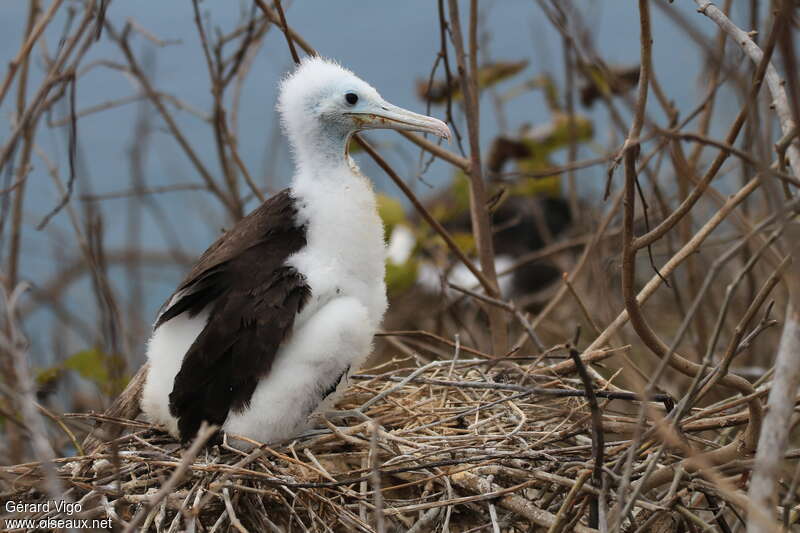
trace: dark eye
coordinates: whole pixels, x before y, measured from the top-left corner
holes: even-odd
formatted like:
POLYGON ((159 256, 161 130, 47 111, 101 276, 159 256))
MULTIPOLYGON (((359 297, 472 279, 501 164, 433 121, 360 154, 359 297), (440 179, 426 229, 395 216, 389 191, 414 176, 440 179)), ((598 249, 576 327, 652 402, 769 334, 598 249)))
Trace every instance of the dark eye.
POLYGON ((355 105, 358 101, 358 95, 354 93, 350 92, 351 93, 346 93, 345 98, 348 104, 353 105, 355 105))

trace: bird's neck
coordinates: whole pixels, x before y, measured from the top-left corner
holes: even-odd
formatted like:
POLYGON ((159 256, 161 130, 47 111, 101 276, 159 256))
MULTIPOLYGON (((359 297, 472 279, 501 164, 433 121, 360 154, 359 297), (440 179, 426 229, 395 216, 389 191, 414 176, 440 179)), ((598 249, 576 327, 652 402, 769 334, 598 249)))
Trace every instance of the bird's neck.
POLYGON ((339 134, 332 132, 325 132, 319 135, 308 135, 300 141, 292 140, 295 163, 295 170, 292 182, 292 188, 307 195, 345 194, 357 197, 373 195, 370 181, 362 175, 358 167, 349 155, 348 146, 352 135, 350 132, 339 134))
POLYGON ((296 222, 306 227, 307 243, 306 250, 312 264, 323 264, 325 272, 357 273, 358 283, 366 283, 381 286, 384 275, 385 247, 383 226, 377 210, 377 201, 370 181, 361 173, 346 151, 349 134, 334 141, 330 136, 326 142, 316 142, 312 151, 295 145, 296 170, 292 180, 291 191, 297 210, 296 222))
POLYGON ((347 148, 351 137, 350 133, 335 135, 327 131, 327 134, 316 136, 306 136, 302 142, 292 142, 295 159, 295 171, 292 183, 292 188, 296 195, 309 199, 318 197, 322 199, 334 197, 348 198, 363 206, 367 204, 371 208, 374 204, 374 195, 371 184, 367 178, 363 176, 355 163, 349 155, 347 148))
POLYGON ((317 169, 328 169, 334 171, 347 168, 349 163, 347 148, 352 134, 348 131, 340 131, 332 127, 311 128, 302 132, 294 132, 296 135, 290 135, 290 142, 294 156, 297 175, 313 173, 317 169))
POLYGON ((334 162, 319 161, 315 162, 307 161, 302 165, 298 165, 292 180, 291 187, 295 196, 310 200, 315 199, 322 201, 333 200, 339 198, 348 203, 354 203, 360 207, 373 209, 375 204, 373 187, 370 182, 360 171, 358 167, 350 157, 346 156, 334 162))
POLYGON ((377 200, 371 183, 361 172, 345 151, 345 142, 340 145, 341 152, 336 154, 322 150, 300 159, 301 153, 295 152, 298 162, 291 186, 291 192, 298 210, 296 222, 306 227, 308 247, 315 255, 347 268, 355 268, 349 261, 364 263, 371 279, 382 279, 385 250, 382 223, 377 211, 377 200))
POLYGON ((302 134, 288 135, 293 149, 296 168, 291 186, 294 196, 301 206, 307 206, 301 212, 307 223, 337 226, 344 220, 362 220, 366 218, 377 220, 376 201, 371 182, 362 174, 348 153, 347 149, 352 135, 352 131, 338 130, 334 124, 319 128, 309 127, 302 134))

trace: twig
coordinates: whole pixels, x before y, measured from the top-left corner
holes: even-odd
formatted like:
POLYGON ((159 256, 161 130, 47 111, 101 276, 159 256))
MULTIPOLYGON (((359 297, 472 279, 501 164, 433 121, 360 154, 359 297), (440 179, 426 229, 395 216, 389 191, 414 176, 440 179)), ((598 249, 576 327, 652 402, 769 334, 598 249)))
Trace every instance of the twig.
POLYGON ((370 478, 373 494, 374 514, 377 533, 386 533, 386 527, 384 511, 381 478, 381 474, 379 469, 378 444, 378 436, 379 428, 373 421, 369 424, 371 436, 369 453, 371 474, 370 478))
POLYGON ((4 287, 0 287, 0 292, 7 319, 7 334, 0 334, 0 348, 11 357, 15 379, 19 381, 16 386, 18 395, 16 402, 24 424, 30 433, 31 443, 37 459, 42 463, 45 474, 46 483, 45 487, 50 498, 55 500, 62 499, 62 491, 53 460, 56 456, 48 439, 45 425, 41 415, 36 409, 34 381, 31 375, 26 353, 27 341, 23 336, 16 323, 16 310, 19 299, 27 289, 27 284, 21 283, 9 294, 4 287))
MULTIPOLYGON (((485 186, 482 174, 479 135, 479 107, 477 59, 477 0, 471 0, 470 7, 469 50, 469 68, 467 62, 462 33, 457 0, 449 0, 450 23, 460 78, 465 101, 470 147, 470 189, 470 216, 482 272, 488 281, 487 293, 494 298, 501 297, 495 269, 495 259, 490 220, 486 200, 485 186)), ((492 340, 492 350, 495 355, 505 354, 508 344, 506 323, 497 308, 488 308, 487 313, 489 317, 492 340)))
MULTIPOLYGON (((593 483, 597 489, 603 488, 604 446, 604 436, 602 424, 602 414, 599 407, 591 377, 581 359, 578 350, 572 345, 567 346, 571 358, 575 363, 579 375, 583 383, 588 405, 590 409, 592 424, 592 450, 594 461, 592 472, 593 483)), ((601 516, 601 509, 605 509, 605 504, 595 497, 590 507, 589 526, 596 528, 600 526, 601 518, 603 522, 601 530, 605 531, 608 527, 605 523, 605 516, 601 516)))
POLYGON ((274 4, 279 16, 282 30, 287 42, 292 57, 295 64, 299 64, 300 60, 291 34, 288 30, 288 25, 286 21, 285 14, 280 0, 274 0, 274 4))
POLYGON ((25 42, 21 46, 16 56, 9 63, 7 72, 0 89, 0 104, 1 104, 9 88, 20 65, 23 64, 41 35, 52 20, 63 2, 63 0, 53 0, 45 13, 39 19, 31 31, 27 34, 25 42))
POLYGON ((209 438, 216 433, 218 427, 209 425, 203 421, 192 444, 186 451, 183 456, 181 461, 177 466, 171 476, 161 486, 157 493, 152 496, 136 514, 131 520, 123 533, 129 533, 134 530, 150 511, 167 498, 182 479, 184 475, 190 468, 195 458, 204 446, 209 438))

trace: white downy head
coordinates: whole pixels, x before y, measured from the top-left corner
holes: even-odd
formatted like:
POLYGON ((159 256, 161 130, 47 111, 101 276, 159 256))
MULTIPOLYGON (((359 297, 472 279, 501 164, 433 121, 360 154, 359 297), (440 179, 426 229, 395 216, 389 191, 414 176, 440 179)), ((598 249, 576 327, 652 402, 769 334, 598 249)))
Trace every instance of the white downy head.
POLYGON ((304 166, 307 161, 333 158, 342 161, 346 160, 346 147, 351 135, 359 130, 370 129, 395 129, 430 133, 450 139, 450 130, 445 123, 437 119, 408 111, 386 102, 374 88, 351 72, 333 61, 317 57, 306 57, 296 69, 281 82, 277 107, 284 128, 295 156, 298 167, 304 166))

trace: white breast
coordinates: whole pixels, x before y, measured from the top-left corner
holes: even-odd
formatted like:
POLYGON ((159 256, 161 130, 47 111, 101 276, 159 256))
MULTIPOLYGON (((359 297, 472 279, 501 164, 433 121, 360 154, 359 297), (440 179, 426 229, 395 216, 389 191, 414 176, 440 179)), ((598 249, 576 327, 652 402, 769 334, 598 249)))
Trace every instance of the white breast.
POLYGON ((313 186, 294 185, 292 194, 296 198, 300 220, 307 225, 307 246, 290 258, 288 262, 306 276, 312 293, 312 300, 302 315, 311 314, 320 306, 335 297, 348 296, 356 298, 369 311, 372 327, 377 329, 387 306, 385 283, 385 271, 386 249, 383 232, 383 225, 377 212, 375 196, 368 181, 359 174, 348 172, 349 176, 342 176, 343 183, 337 183, 333 180, 314 181, 313 186))

